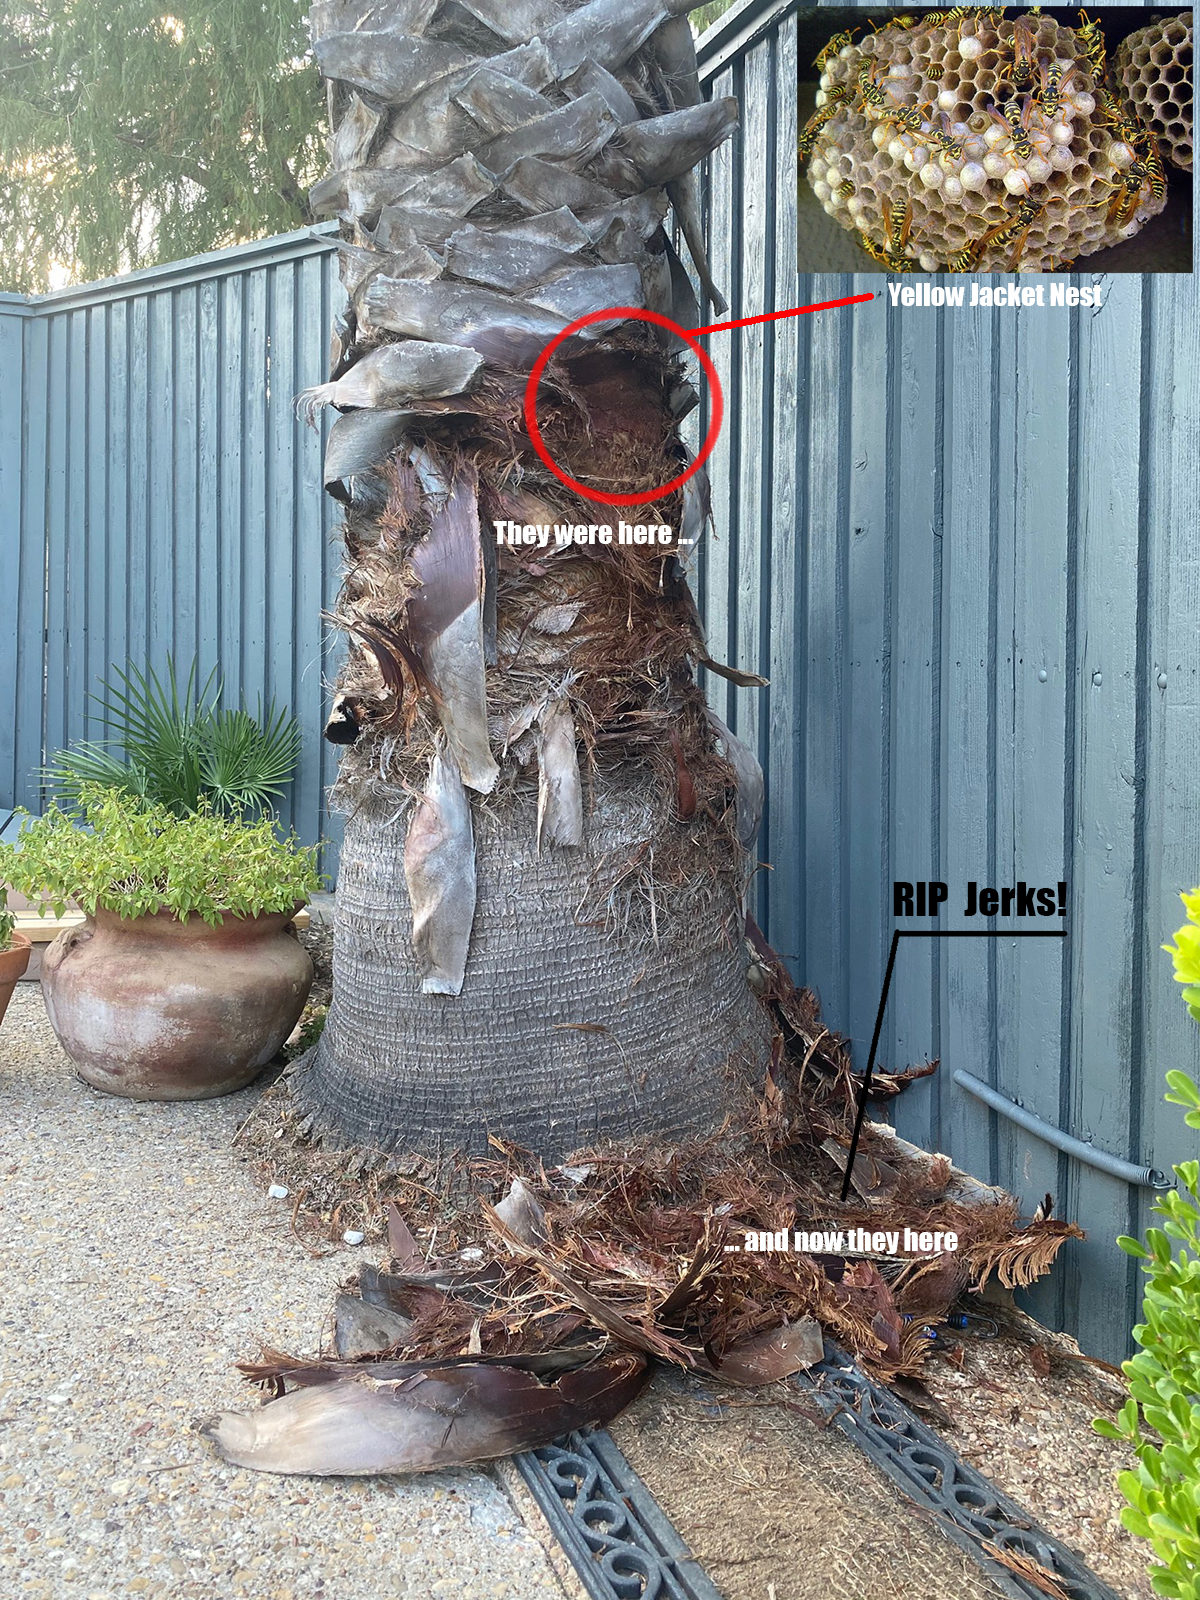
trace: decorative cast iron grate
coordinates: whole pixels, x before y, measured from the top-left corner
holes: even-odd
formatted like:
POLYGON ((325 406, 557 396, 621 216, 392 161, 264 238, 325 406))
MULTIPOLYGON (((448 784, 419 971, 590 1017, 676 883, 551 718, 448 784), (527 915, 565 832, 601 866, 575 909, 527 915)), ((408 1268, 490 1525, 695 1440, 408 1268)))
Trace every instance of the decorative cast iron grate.
POLYGON ((640 1478, 606 1431, 570 1434, 565 1441, 516 1456, 515 1463, 593 1600, 722 1600, 720 1595, 640 1478))
POLYGON ((1045 1600, 1048 1594, 1071 1600, 1120 1600, 1071 1550, 1038 1525, 1024 1509, 964 1461, 906 1405, 866 1376, 849 1357, 826 1343, 826 1360, 794 1379, 870 1459, 914 1500, 934 1514, 943 1533, 980 1562, 999 1589, 1022 1600, 1045 1600), (1017 1563, 1037 1564, 1026 1576, 996 1558, 1002 1553, 1017 1563))
MULTIPOLYGON (((847 1355, 828 1345, 825 1361, 794 1378, 850 1440, 917 1503, 932 1513, 943 1533, 979 1563, 999 1590, 1020 1600, 1121 1600, 1068 1548, 1037 1524, 1021 1506, 967 1464, 903 1402, 868 1378, 847 1355)), ((562 1442, 516 1456, 515 1463, 593 1600, 721 1600, 721 1596, 640 1478, 606 1431, 571 1434, 562 1442)))

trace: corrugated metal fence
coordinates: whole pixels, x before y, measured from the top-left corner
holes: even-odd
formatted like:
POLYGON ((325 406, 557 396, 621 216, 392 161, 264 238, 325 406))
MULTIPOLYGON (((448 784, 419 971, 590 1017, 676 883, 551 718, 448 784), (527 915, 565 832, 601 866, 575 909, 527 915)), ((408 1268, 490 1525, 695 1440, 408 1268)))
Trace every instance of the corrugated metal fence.
MULTIPOLYGON (((890 937, 893 878, 946 880, 955 927, 967 883, 1069 883, 1068 941, 909 941, 902 943, 880 1058, 884 1068, 938 1055, 945 1068, 897 1103, 898 1129, 1033 1202, 1047 1190, 1090 1231, 1035 1303, 1099 1355, 1123 1354, 1140 1285, 1112 1237, 1144 1226, 1148 1197, 1021 1134, 949 1082, 960 1066, 1103 1150, 1166 1167, 1194 1145, 1161 1099, 1163 1072, 1176 1064, 1200 1072, 1200 1035, 1184 1014, 1159 943, 1181 919, 1176 892, 1200 879, 1200 680, 1197 673, 1200 336, 1192 278, 1106 278, 1104 310, 939 311, 871 306, 712 336, 729 418, 711 467, 718 537, 703 555, 698 579, 715 655, 771 677, 765 692, 713 687, 718 708, 760 751, 770 788, 758 906, 765 926, 864 1063, 890 937)), ((0 295, 0 670, 15 686, 16 725, 0 722, 0 802, 37 800, 30 775, 47 751, 89 732, 85 693, 126 657, 221 662, 231 686, 291 703, 305 727, 305 753, 289 812, 304 837, 320 837, 331 752, 320 740, 321 680, 334 644, 319 620, 337 582, 331 508, 320 491, 320 440, 293 418, 291 396, 322 377, 336 282, 327 240, 301 234, 29 303, 0 295)), ((708 213, 715 268, 736 317, 882 289, 879 277, 796 276, 796 16, 787 4, 745 0, 705 36, 701 61, 712 91, 740 97, 743 131, 712 163, 708 213)))
POLYGON ((329 329, 340 289, 329 239, 301 233, 30 300, 0 294, 0 680, 16 688, 0 709, 0 807, 40 804, 36 771, 46 756, 73 739, 103 736, 88 698, 111 668, 148 662, 161 673, 170 654, 185 671, 194 656, 204 676, 219 662, 229 690, 292 706, 305 728, 303 758, 283 812, 308 841, 324 836, 323 795, 336 759, 320 737, 323 674, 337 643, 320 620, 338 582, 333 507, 321 488, 322 439, 293 415, 295 393, 326 378, 329 329))
MULTIPOLYGON (((1193 276, 1103 278, 1103 309, 930 310, 875 304, 711 337, 730 416, 713 469, 718 540, 708 548, 701 583, 713 654, 770 677, 766 692, 713 686, 718 709, 761 752, 769 795, 758 904, 771 938, 821 997, 827 1022, 851 1036, 864 1066, 893 928, 892 880, 939 879, 951 886, 943 927, 965 927, 965 884, 1068 883, 1068 940, 902 940, 879 1059, 889 1069, 936 1055, 944 1068, 896 1102, 898 1130, 1034 1203, 1046 1191, 1089 1232, 1034 1299, 1039 1311, 1102 1356, 1122 1355, 1140 1302, 1140 1274, 1111 1241, 1146 1224, 1149 1197, 1026 1136, 949 1081, 964 1068, 1048 1121, 1116 1155, 1165 1167, 1195 1150, 1195 1138, 1161 1098, 1168 1068, 1200 1069, 1200 1032, 1186 1015, 1160 944, 1183 919, 1177 892, 1200 881, 1200 407, 1200 321, 1193 276)), ((796 276, 796 18, 793 6, 742 4, 705 38, 711 91, 740 98, 742 136, 712 161, 710 227, 717 280, 728 286, 735 317, 884 289, 879 276, 796 276)))

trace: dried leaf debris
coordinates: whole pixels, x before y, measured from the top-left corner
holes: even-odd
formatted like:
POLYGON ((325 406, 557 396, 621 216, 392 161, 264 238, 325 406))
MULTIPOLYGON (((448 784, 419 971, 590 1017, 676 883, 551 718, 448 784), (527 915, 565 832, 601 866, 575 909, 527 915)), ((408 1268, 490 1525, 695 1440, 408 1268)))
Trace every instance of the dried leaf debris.
MULTIPOLYGON (((226 1415, 208 1433, 227 1460, 273 1472, 415 1471, 502 1455, 612 1417, 638 1393, 648 1360, 661 1360, 742 1386, 771 1383, 821 1359, 823 1334, 853 1353, 883 1382, 918 1380, 936 1328, 965 1291, 1027 1284, 1046 1271, 1077 1226, 1052 1218, 1023 1221, 1013 1198, 964 1178, 945 1158, 916 1152, 880 1125, 867 1122, 851 1199, 837 1200, 853 1118, 855 1089, 846 1042, 822 1025, 814 996, 798 989, 751 923, 766 1003, 778 1028, 769 1080, 718 1133, 677 1144, 588 1148, 554 1169, 498 1139, 491 1159, 470 1161, 424 1185, 403 1178, 404 1203, 379 1202, 377 1223, 386 1226, 387 1258, 381 1267, 364 1266, 336 1302, 334 1354, 299 1360, 269 1349, 241 1370, 276 1396, 250 1417, 226 1415), (957 1251, 900 1258, 844 1246, 838 1253, 743 1249, 746 1232, 793 1237, 793 1232, 897 1229, 956 1231, 957 1251)), ((908 1075, 900 1074, 879 1093, 896 1093, 908 1075)))

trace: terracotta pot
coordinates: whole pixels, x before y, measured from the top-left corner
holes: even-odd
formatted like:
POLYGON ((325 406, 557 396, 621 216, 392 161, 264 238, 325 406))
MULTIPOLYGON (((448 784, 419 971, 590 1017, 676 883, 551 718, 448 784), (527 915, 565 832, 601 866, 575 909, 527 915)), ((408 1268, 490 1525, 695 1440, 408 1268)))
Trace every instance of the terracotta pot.
POLYGON ((31 940, 26 936, 14 930, 9 947, 0 951, 0 1020, 2 1020, 17 983, 27 968, 31 953, 31 940))
POLYGON ((183 923, 167 910, 127 920, 101 908, 81 926, 62 932, 45 951, 41 982, 49 1018, 59 1041, 86 1082, 112 1093, 142 1100, 188 1100, 222 1095, 245 1087, 276 1054, 300 1016, 313 979, 312 962, 288 925, 296 909, 252 918, 229 917, 214 929, 195 916, 183 923))

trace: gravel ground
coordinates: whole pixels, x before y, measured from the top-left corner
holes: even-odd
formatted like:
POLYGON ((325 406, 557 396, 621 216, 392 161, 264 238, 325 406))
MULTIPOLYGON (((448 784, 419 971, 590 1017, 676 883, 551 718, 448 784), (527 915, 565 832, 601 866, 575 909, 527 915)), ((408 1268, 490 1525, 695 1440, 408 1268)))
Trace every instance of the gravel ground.
POLYGON ((256 1188, 229 1145, 258 1091, 192 1104, 139 1104, 96 1093, 76 1080, 50 1032, 37 986, 22 984, 0 1029, 0 1240, 0 1321, 6 1353, 0 1373, 0 1594, 7 1600, 67 1596, 88 1600, 165 1596, 191 1600, 383 1600, 435 1596, 562 1600, 563 1591, 544 1552, 493 1475, 465 1470, 407 1479, 283 1479, 224 1467, 194 1428, 211 1411, 257 1403, 230 1364, 257 1351, 259 1338, 296 1353, 312 1352, 335 1285, 353 1269, 359 1252, 344 1249, 315 1260, 291 1233, 286 1203, 271 1202, 256 1188))
POLYGON ((1000 1328, 997 1339, 964 1338, 956 1350, 952 1339, 944 1335, 925 1373, 928 1389, 946 1409, 949 1424, 934 1424, 961 1456, 1033 1513, 1045 1527, 1082 1556, 1095 1573, 1127 1600, 1154 1600, 1148 1572, 1154 1555, 1147 1543, 1131 1535, 1119 1522, 1124 1500, 1116 1486, 1117 1473, 1138 1465, 1128 1445, 1099 1437, 1090 1424, 1098 1414, 1112 1418, 1128 1396, 1122 1380, 1081 1357, 1073 1339, 1046 1329, 1015 1309, 991 1308, 1000 1328))

